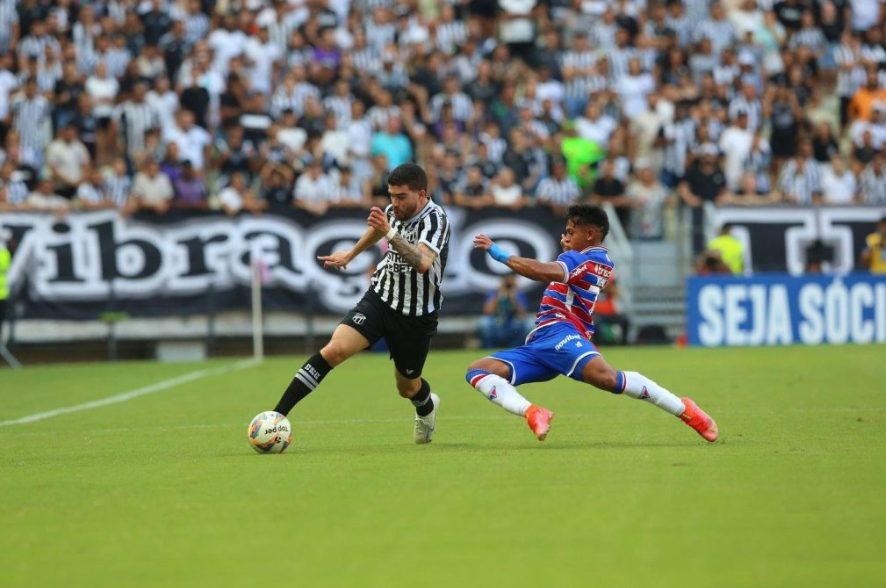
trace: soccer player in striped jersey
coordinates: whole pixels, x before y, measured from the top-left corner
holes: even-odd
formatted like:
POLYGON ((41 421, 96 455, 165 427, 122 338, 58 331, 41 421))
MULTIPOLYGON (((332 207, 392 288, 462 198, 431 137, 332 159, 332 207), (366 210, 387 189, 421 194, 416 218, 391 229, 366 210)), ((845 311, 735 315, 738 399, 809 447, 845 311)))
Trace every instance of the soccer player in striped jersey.
POLYGON ((533 404, 517 392, 516 386, 525 383, 544 381, 563 375, 585 382, 603 390, 646 401, 681 419, 709 442, 716 441, 718 434, 717 424, 689 398, 680 398, 639 372, 615 370, 607 363, 591 341, 594 331, 592 316, 598 294, 613 276, 614 264, 602 244, 609 230, 608 216, 600 207, 584 204, 570 206, 566 216, 566 227, 561 238, 563 252, 554 262, 544 262, 512 255, 482 234, 475 236, 474 246, 484 250, 493 258, 521 275, 534 280, 549 282, 538 311, 535 326, 521 347, 498 352, 474 362, 467 369, 466 380, 487 398, 511 413, 524 417, 539 440, 545 440, 554 414, 549 410, 533 404))
POLYGON ((439 397, 432 392, 429 383, 420 376, 429 351, 431 337, 436 333, 438 311, 442 303, 441 284, 448 252, 450 229, 445 211, 429 199, 427 190, 428 180, 425 171, 417 164, 405 163, 395 168, 388 177, 388 191, 392 203, 383 211, 375 206, 368 217, 368 229, 350 251, 339 251, 319 258, 326 268, 345 268, 359 254, 369 249, 382 238, 386 238, 390 247, 371 278, 371 288, 335 329, 330 341, 307 361, 297 373, 275 408, 276 412, 286 415, 302 399, 315 389, 332 369, 360 351, 385 338, 394 362, 396 386, 401 396, 410 399, 415 408, 414 441, 420 444, 429 443, 435 427, 439 397))

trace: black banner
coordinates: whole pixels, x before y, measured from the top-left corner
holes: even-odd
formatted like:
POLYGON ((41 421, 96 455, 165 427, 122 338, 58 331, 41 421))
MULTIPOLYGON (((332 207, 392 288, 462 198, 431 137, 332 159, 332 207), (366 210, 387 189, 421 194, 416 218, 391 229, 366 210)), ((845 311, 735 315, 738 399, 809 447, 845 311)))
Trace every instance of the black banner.
POLYGON ((865 237, 876 230, 876 223, 886 213, 886 209, 875 207, 853 206, 849 207, 791 207, 761 208, 727 207, 716 209, 713 220, 716 227, 726 222, 735 224, 732 233, 745 243, 745 247, 748 252, 748 268, 753 272, 779 272, 797 275, 804 273, 810 247, 820 241, 819 251, 824 253, 826 270, 835 273, 847 273, 855 269, 861 250, 865 247, 865 237))
MULTIPOLYGON (((160 217, 138 216, 126 219, 113 212, 72 213, 61 220, 45 214, 17 213, 0 215, 0 226, 12 229, 16 245, 10 277, 21 318, 93 319, 106 310, 124 311, 133 316, 177 316, 248 308, 252 251, 262 260, 265 309, 340 314, 352 307, 368 287, 370 270, 383 254, 379 246, 361 255, 344 271, 325 271, 315 257, 350 247, 366 230, 366 211, 335 210, 319 218, 294 209, 257 216, 228 217, 222 214, 175 212, 160 217)), ((549 261, 557 257, 563 220, 542 209, 527 209, 517 212, 494 210, 475 212, 453 209, 448 211, 452 227, 449 256, 443 286, 445 315, 478 314, 486 292, 499 284, 499 276, 509 270, 472 247, 473 235, 482 231, 516 254, 549 261)), ((538 295, 541 286, 521 278, 520 287, 538 295)))

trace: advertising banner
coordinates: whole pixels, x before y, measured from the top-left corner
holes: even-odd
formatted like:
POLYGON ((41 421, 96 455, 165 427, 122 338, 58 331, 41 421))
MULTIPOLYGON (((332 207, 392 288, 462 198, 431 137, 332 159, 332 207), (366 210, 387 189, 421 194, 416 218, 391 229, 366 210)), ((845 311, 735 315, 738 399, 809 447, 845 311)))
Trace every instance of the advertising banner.
POLYGON ((840 276, 817 275, 793 276, 785 274, 771 274, 749 277, 694 277, 687 280, 687 336, 690 345, 711 346, 747 346, 803 344, 807 345, 886 342, 886 277, 860 273, 840 276))
MULTIPOLYGON (((266 309, 341 314, 356 303, 368 287, 371 270, 383 254, 384 239, 375 249, 365 252, 344 271, 326 271, 316 257, 351 247, 365 231, 367 213, 362 210, 334 210, 321 217, 291 209, 255 216, 229 217, 219 213, 174 212, 161 216, 123 218, 112 211, 71 214, 60 219, 48 214, 13 213, 0 214, 0 225, 13 231, 15 250, 10 276, 19 318, 92 319, 110 309, 138 316, 184 315, 248 307, 252 253, 262 260, 266 309)), ((486 292, 499 284, 501 274, 509 270, 472 247, 473 236, 482 231, 515 254, 549 261, 557 257, 563 220, 540 208, 515 212, 495 210, 473 212, 457 209, 448 210, 451 227, 450 248, 445 272, 443 312, 448 315, 476 314, 481 311, 486 292)), ((539 286, 522 278, 519 285, 533 293, 539 286)))

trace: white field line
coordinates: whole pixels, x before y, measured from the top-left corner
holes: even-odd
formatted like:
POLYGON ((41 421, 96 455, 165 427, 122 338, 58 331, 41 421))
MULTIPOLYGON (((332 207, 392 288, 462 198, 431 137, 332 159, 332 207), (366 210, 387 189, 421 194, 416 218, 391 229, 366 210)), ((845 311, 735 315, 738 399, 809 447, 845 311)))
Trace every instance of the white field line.
POLYGON ((0 427, 31 423, 66 414, 88 410, 125 402, 139 397, 158 392, 183 384, 207 377, 229 373, 257 365, 257 360, 249 359, 225 366, 200 370, 192 372, 146 386, 101 399, 30 415, 16 419, 4 421, 0 421, 0 427))

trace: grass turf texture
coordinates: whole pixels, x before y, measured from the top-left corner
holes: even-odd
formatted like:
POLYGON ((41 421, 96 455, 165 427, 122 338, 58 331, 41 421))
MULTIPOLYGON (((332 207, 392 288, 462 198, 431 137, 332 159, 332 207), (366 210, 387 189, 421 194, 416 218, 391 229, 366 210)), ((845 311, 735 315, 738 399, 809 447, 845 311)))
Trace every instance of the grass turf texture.
MULTIPOLYGON (((606 357, 616 366, 640 371, 676 392, 691 395, 718 420, 723 440, 710 446, 678 420, 642 402, 603 393, 564 378, 521 388, 526 395, 558 413, 547 441, 539 444, 523 422, 492 405, 463 382, 464 367, 478 352, 433 352, 425 374, 443 400, 433 444, 412 444, 412 408, 393 391, 392 365, 385 355, 363 354, 333 372, 319 389, 291 413, 295 442, 283 455, 257 456, 245 441, 246 426, 255 413, 272 407, 302 359, 273 359, 260 366, 202 379, 123 403, 28 424, 0 427, 0 584, 4 586, 247 586, 256 582, 300 586, 823 586, 884 586, 886 405, 882 380, 886 346, 813 348, 704 350, 662 348, 607 350, 606 357)), ((106 397, 208 366, 122 363, 42 367, 0 373, 0 421, 106 397)))

